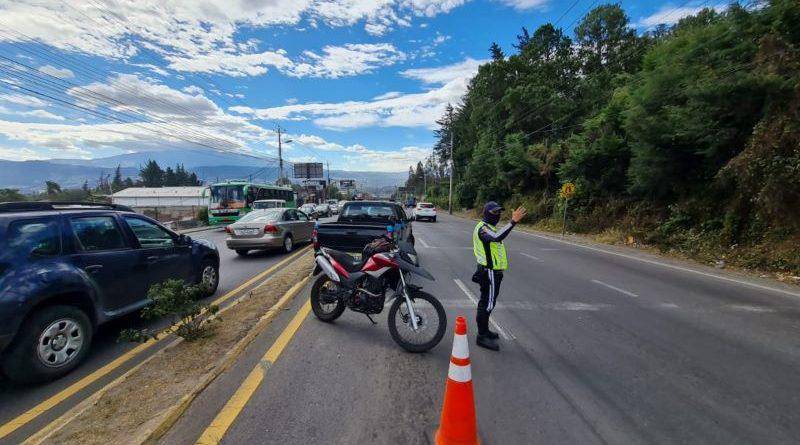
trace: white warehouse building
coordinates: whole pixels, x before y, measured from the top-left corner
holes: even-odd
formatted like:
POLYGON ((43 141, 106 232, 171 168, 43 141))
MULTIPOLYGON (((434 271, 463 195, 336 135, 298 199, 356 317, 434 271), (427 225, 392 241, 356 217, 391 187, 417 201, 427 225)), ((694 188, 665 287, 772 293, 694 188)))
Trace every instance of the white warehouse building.
POLYGON ((122 190, 111 195, 112 203, 117 204, 124 205, 135 208, 150 207, 187 207, 208 206, 209 195, 206 191, 208 187, 198 186, 186 186, 184 187, 133 187, 122 190))
POLYGON ((133 187, 122 190, 111 195, 112 203, 130 207, 135 211, 146 215, 162 222, 175 229, 192 227, 196 224, 200 214, 206 212, 209 201, 208 187, 198 186, 187 186, 183 187, 158 187, 154 188, 142 187, 133 187))

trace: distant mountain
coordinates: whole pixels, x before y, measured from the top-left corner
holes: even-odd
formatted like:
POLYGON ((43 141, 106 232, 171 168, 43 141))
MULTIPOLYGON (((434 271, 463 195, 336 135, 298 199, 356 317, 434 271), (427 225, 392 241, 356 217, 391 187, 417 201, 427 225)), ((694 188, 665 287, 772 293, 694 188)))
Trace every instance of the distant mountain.
MULTIPOLYGON (((120 155, 107 158, 88 160, 64 159, 44 161, 0 161, 0 188, 15 188, 28 192, 42 190, 46 180, 52 180, 67 188, 81 187, 86 179, 93 188, 103 174, 113 176, 116 165, 120 164, 123 177, 138 178, 139 166, 153 158, 164 168, 175 165, 180 162, 190 171, 195 172, 200 180, 210 183, 232 179, 246 179, 255 174, 252 179, 261 182, 274 182, 278 175, 278 169, 272 165, 265 169, 261 167, 251 158, 246 158, 249 163, 242 165, 235 163, 243 160, 232 155, 234 163, 229 163, 230 159, 225 155, 196 151, 177 151, 151 152, 120 155), (208 161, 216 161, 205 165, 199 163, 208 161)), ((354 179, 360 187, 369 190, 402 184, 407 176, 407 172, 367 172, 331 170, 331 179, 354 179)), ((286 175, 291 175, 291 168, 287 167, 286 175)))
POLYGON ((257 165, 259 161, 251 157, 240 155, 215 152, 208 150, 195 150, 183 149, 177 150, 146 151, 117 155, 109 157, 86 160, 82 159, 55 159, 47 161, 52 163, 74 165, 88 165, 98 167, 109 167, 114 168, 118 165, 125 167, 138 167, 143 165, 152 158, 162 166, 173 166, 182 162, 187 169, 202 166, 228 165, 243 166, 250 166, 257 165))

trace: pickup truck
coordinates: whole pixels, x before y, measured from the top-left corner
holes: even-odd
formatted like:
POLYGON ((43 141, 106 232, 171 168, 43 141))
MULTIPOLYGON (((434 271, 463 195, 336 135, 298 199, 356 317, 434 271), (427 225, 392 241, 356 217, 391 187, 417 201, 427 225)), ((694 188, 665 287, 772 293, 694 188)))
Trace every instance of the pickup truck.
POLYGON ((407 215, 401 205, 397 203, 381 201, 351 201, 344 204, 340 211, 336 222, 318 224, 316 228, 315 248, 321 246, 348 252, 361 252, 366 244, 379 237, 387 234, 387 226, 393 226, 393 236, 400 240, 405 240, 413 243, 412 221, 407 215))

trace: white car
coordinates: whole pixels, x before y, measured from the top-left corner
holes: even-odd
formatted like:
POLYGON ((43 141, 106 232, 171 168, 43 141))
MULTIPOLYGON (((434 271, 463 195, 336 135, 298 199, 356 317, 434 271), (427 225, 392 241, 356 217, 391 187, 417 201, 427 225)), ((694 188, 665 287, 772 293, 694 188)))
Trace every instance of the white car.
POLYGON ((421 202, 417 204, 414 210, 414 215, 416 220, 428 220, 436 223, 437 215, 437 211, 435 205, 431 203, 421 202))
POLYGON ((338 214, 339 212, 339 208, 338 201, 334 199, 327 200, 327 202, 329 206, 331 214, 338 214))

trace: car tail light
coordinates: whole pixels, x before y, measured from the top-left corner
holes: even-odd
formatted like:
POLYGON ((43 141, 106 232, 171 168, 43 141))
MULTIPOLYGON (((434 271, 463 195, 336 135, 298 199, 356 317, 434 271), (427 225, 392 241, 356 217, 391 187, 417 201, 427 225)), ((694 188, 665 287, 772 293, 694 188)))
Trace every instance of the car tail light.
POLYGON ((229 227, 231 226, 225 226, 224 231, 229 234, 233 233, 232 232, 231 228, 229 227))
POLYGON ((320 245, 318 239, 318 231, 316 227, 312 230, 311 238, 314 249, 319 249, 320 245))
POLYGON ((264 230, 265 233, 278 233, 279 231, 278 227, 274 225, 270 224, 266 224, 268 225, 265 225, 264 230))

